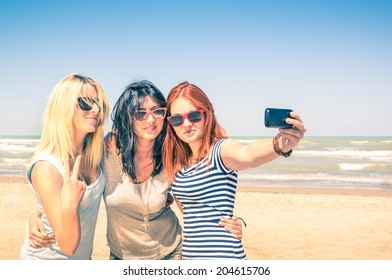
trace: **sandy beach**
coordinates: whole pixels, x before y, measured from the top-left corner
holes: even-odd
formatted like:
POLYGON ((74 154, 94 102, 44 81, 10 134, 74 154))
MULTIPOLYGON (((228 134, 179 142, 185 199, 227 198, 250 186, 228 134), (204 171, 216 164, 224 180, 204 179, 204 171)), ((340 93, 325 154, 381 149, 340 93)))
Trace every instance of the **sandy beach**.
MULTIPOLYGON (((392 191, 364 190, 350 190, 314 188, 256 188, 240 186, 237 196, 236 214, 244 218, 247 224, 244 233, 243 243, 249 260, 392 260, 392 191)), ((3 238, 0 243, 0 260, 12 260, 17 258, 22 243, 26 235, 28 215, 36 208, 32 193, 24 178, 8 177, 0 177, 0 219, 3 238)), ((96 260, 108 260, 108 250, 106 239, 106 213, 102 202, 98 220, 93 257, 96 260)), ((178 213, 178 209, 173 205, 174 210, 178 213)))

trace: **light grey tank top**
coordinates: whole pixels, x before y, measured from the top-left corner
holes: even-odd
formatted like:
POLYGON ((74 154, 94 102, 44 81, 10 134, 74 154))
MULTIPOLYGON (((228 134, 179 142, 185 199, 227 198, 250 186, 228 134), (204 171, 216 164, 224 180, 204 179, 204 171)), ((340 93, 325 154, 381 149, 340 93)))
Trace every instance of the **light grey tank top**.
MULTIPOLYGON (((105 184, 105 177, 101 169, 100 171, 100 175, 94 182, 87 187, 85 193, 79 206, 79 211, 81 230, 81 236, 80 243, 74 255, 70 256, 63 253, 57 243, 54 243, 50 246, 37 249, 30 246, 28 240, 28 236, 27 236, 23 245, 22 246, 19 257, 22 259, 60 259, 64 260, 68 259, 83 260, 91 259, 93 248, 93 244, 96 225, 100 204, 105 184)), ((41 219, 42 219, 45 229, 48 235, 54 235, 53 230, 50 225, 45 212, 38 193, 35 190, 31 183, 31 173, 35 163, 39 161, 46 161, 52 164, 63 177, 64 175, 64 167, 59 159, 48 153, 43 152, 35 156, 27 172, 27 178, 31 188, 32 189, 39 209, 42 215, 41 219)))

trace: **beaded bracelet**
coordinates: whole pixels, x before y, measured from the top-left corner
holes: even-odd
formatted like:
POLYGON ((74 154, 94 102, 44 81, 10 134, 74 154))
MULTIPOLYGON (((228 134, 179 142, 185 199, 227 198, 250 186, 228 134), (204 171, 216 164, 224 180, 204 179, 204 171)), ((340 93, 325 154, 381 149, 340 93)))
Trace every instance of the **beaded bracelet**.
POLYGON ((279 139, 281 136, 281 135, 279 132, 273 139, 273 147, 275 152, 279 155, 284 157, 288 157, 292 154, 293 150, 292 149, 290 150, 286 153, 283 152, 279 147, 279 139))

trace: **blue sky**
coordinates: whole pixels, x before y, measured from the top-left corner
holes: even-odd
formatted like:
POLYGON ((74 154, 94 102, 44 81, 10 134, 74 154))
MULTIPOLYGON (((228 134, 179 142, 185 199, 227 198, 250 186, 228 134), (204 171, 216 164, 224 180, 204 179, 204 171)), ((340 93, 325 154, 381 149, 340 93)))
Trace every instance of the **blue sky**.
POLYGON ((55 84, 68 74, 76 72, 90 76, 100 82, 113 105, 125 86, 135 80, 148 79, 157 85, 165 95, 177 83, 187 80, 200 86, 209 96, 214 104, 218 119, 231 136, 252 136, 275 135, 276 129, 265 129, 263 112, 266 107, 291 108, 300 113, 308 129, 308 136, 392 136, 391 110, 392 94, 392 1, 284 1, 280 0, 240 1, 69 1, 24 1, 0 0, 0 135, 40 135, 41 121, 47 98, 55 84))

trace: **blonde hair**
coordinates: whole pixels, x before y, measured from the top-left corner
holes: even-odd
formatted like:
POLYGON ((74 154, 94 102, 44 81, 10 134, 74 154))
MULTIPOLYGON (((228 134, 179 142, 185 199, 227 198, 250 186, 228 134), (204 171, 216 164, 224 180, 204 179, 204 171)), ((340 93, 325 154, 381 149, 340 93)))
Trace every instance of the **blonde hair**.
POLYGON ((90 77, 84 76, 77 74, 70 74, 60 81, 53 89, 49 97, 43 119, 43 128, 40 142, 37 148, 36 154, 43 151, 47 151, 61 160, 69 157, 72 164, 77 156, 73 141, 74 129, 72 121, 75 110, 78 105, 77 100, 81 93, 83 86, 90 85, 94 87, 98 95, 100 111, 100 120, 95 131, 87 134, 84 153, 86 169, 94 168, 98 168, 102 157, 103 149, 104 125, 109 115, 109 103, 105 93, 100 85, 90 77))

